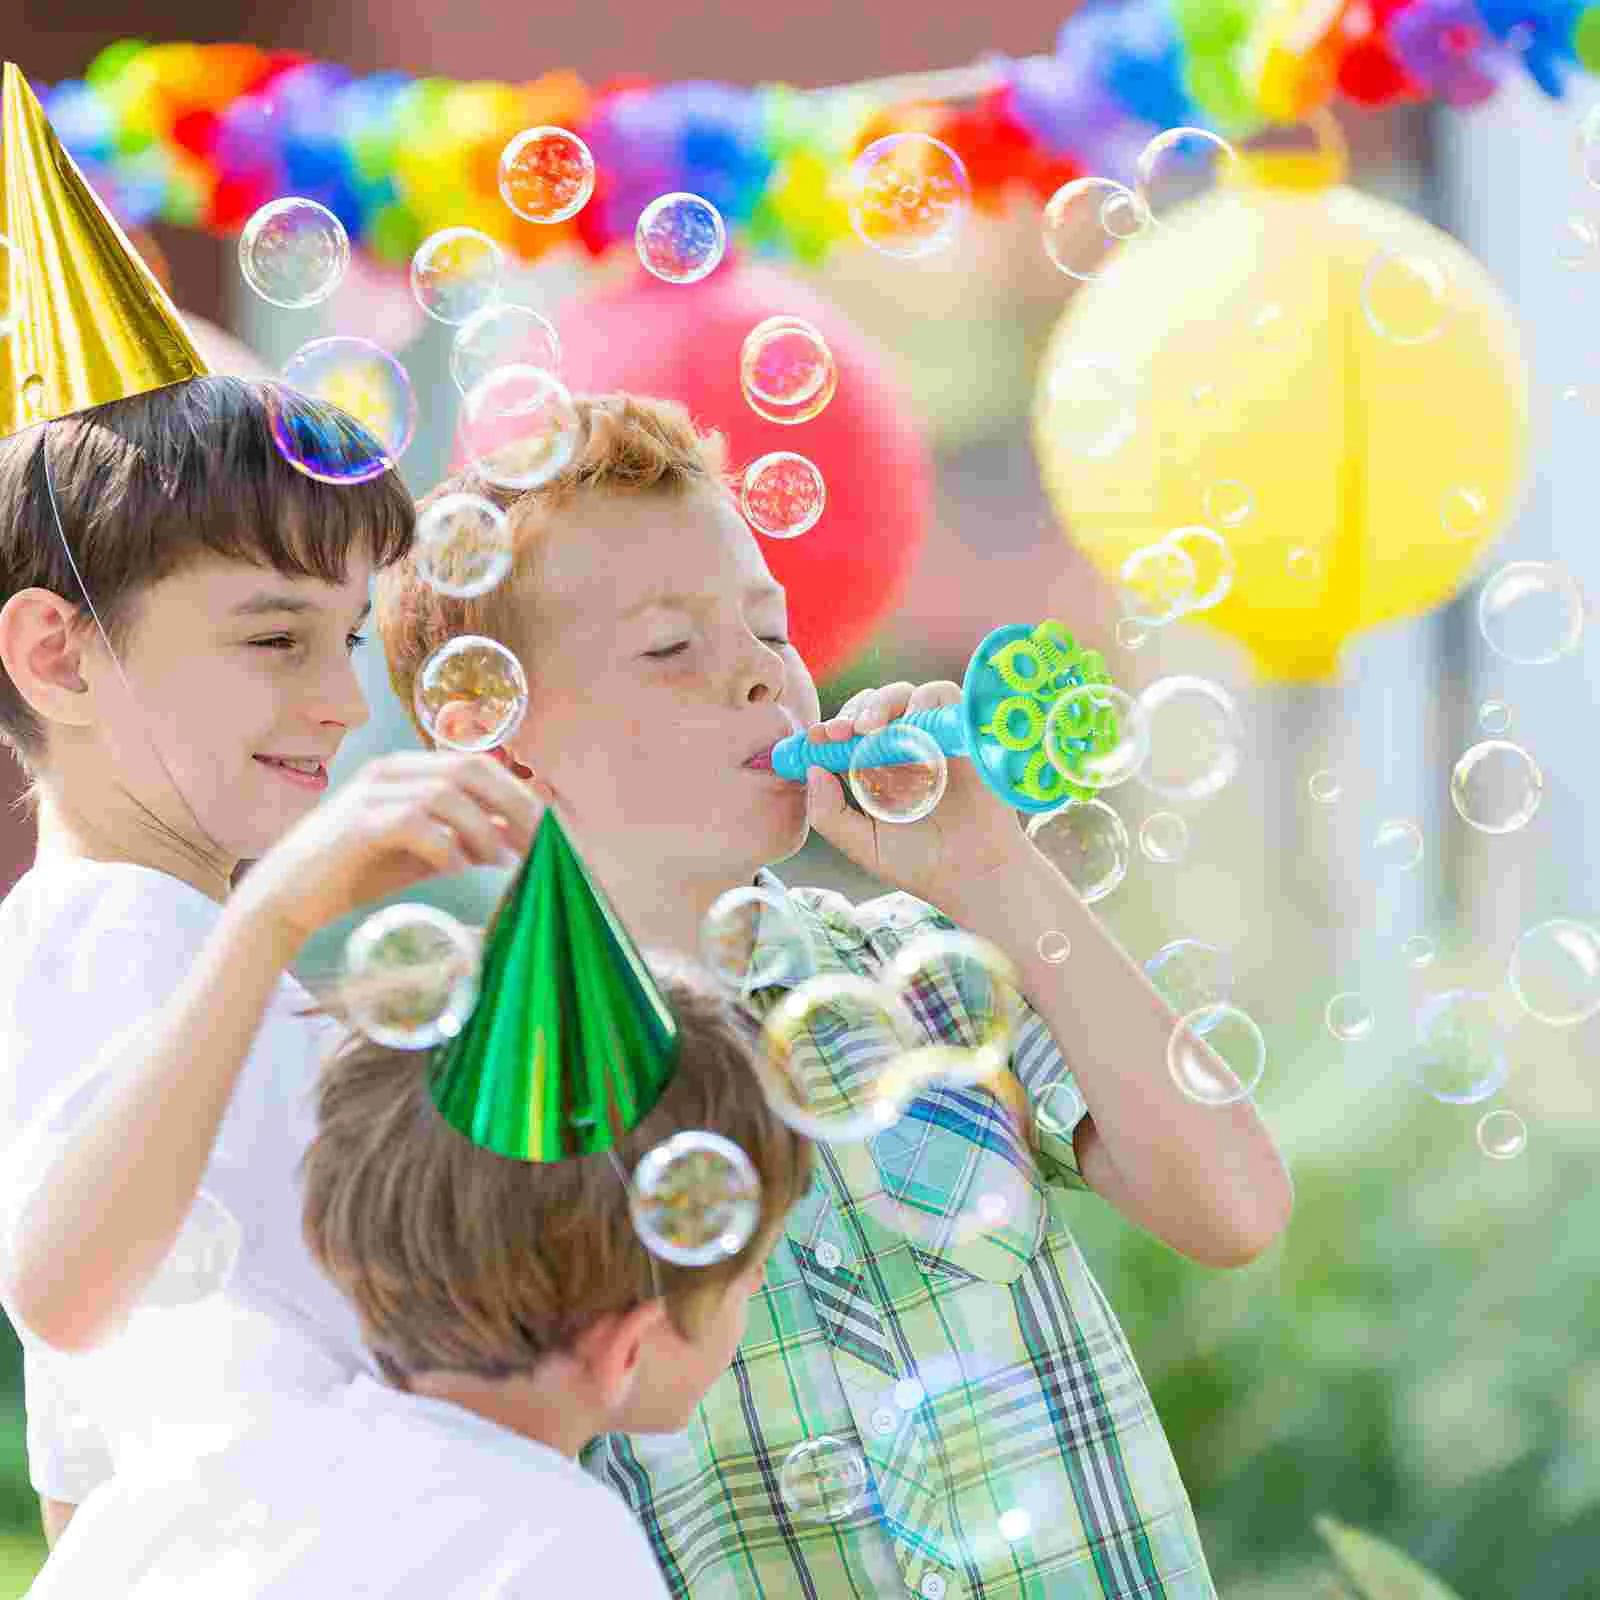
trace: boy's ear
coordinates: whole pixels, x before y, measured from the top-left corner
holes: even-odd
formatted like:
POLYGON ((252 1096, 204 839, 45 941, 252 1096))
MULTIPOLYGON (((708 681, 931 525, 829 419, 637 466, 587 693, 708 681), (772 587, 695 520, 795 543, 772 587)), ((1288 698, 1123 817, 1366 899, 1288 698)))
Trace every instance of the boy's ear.
POLYGON ((596 1391, 596 1398, 606 1410, 616 1410, 627 1400, 635 1383, 645 1347, 664 1329, 669 1328, 664 1301, 657 1297, 622 1312, 607 1314, 597 1319, 575 1340, 571 1353, 588 1375, 596 1391))
POLYGON ((94 719, 85 698, 89 689, 79 670, 80 648, 76 627, 77 611, 72 604, 50 590, 32 586, 11 596, 0 609, 0 663, 30 709, 46 720, 74 726, 86 726, 94 719))

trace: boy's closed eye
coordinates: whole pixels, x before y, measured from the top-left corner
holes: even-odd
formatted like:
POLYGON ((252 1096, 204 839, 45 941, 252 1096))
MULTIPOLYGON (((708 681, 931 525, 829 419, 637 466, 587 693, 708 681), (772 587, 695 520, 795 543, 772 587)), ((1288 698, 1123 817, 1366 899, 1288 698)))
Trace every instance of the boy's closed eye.
MULTIPOLYGON (((252 647, 275 649, 285 646, 294 647, 300 642, 290 635, 278 635, 267 638, 248 641, 252 647)), ((357 632, 353 632, 346 635, 346 648, 353 651, 364 646, 369 642, 368 636, 357 632)))
MULTIPOLYGON (((678 655, 689 648, 689 641, 681 641, 670 646, 644 652, 644 656, 654 659, 665 659, 678 655)), ((777 649, 787 647, 790 642, 785 636, 763 636, 762 641, 777 649)))

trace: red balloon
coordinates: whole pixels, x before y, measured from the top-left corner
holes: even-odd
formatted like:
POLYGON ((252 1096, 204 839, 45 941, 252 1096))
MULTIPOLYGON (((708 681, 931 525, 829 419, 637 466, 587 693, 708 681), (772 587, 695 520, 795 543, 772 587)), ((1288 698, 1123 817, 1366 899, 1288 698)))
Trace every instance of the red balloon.
POLYGON ((664 283, 640 269, 637 277, 569 302, 558 320, 563 352, 561 377, 575 394, 620 391, 682 401, 700 426, 721 430, 729 445, 729 468, 739 476, 754 459, 777 450, 795 451, 816 463, 826 483, 826 507, 816 527, 792 541, 757 536, 773 574, 788 589, 790 635, 818 680, 845 665, 867 641, 900 594, 920 549, 931 514, 931 461, 906 399, 874 343, 808 288, 770 266, 728 259, 706 279, 688 286, 664 283), (751 410, 740 389, 740 350, 754 325, 779 313, 801 317, 819 329, 835 357, 839 388, 825 410, 810 422, 789 426, 768 422, 751 410))

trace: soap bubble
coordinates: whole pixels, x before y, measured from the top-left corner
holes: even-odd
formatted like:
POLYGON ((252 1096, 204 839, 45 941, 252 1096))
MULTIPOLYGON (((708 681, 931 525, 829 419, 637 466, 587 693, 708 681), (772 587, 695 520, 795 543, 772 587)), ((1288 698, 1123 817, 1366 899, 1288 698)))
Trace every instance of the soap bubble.
POLYGON ((500 300, 505 266, 503 249, 486 234, 468 227, 452 227, 436 232, 423 241, 413 256, 410 272, 411 289, 418 304, 431 318, 450 325, 464 324, 476 314, 500 300))
POLYGON ((1592 219, 1576 213, 1568 214, 1558 238, 1554 253, 1557 264, 1570 271, 1588 270, 1594 267, 1600 258, 1600 231, 1592 219))
POLYGON ((1124 594, 1125 614, 1137 623, 1150 627, 1160 627, 1182 614, 1194 593, 1197 570, 1193 558, 1176 543, 1164 540, 1136 549, 1123 562, 1118 575, 1124 594))
POLYGON ((571 131, 547 125, 523 130, 505 145, 498 163, 498 187, 507 206, 522 219, 539 224, 557 224, 577 215, 593 194, 596 176, 594 159, 586 143, 571 131))
POLYGON ((297 393, 324 404, 309 408, 285 396, 269 394, 269 418, 276 448, 295 469, 319 481, 344 485, 369 481, 391 468, 412 442, 417 416, 416 396, 403 365, 376 345, 359 338, 339 336, 311 341, 299 349, 284 368, 283 382, 297 393), (326 408, 337 407, 342 416, 326 408))
POLYGON ((28 376, 21 385, 21 395, 23 410, 30 415, 42 411, 44 396, 44 382, 42 376, 36 373, 28 376))
POLYGON ((1056 966, 1070 957, 1071 947, 1070 940, 1067 935, 1058 930, 1048 930, 1037 940, 1037 948, 1041 959, 1056 966))
POLYGON ((1260 1029, 1249 1015, 1231 1004, 1219 1003, 1185 1015, 1175 1027, 1168 1044, 1168 1067, 1174 1083, 1191 1101, 1218 1108, 1247 1099, 1261 1082, 1266 1062, 1266 1045, 1260 1029), (1214 1064, 1211 1056, 1217 1057, 1225 1071, 1214 1064))
POLYGON ((1382 872, 1410 871, 1420 863, 1424 852, 1424 842, 1420 828, 1409 819, 1385 819, 1375 830, 1370 847, 1374 865, 1382 872))
POLYGON ((1517 942, 1510 959, 1508 981, 1513 994, 1524 1010, 1537 1020, 1551 1026, 1572 1027, 1600 1012, 1600 929, 1565 918, 1549 920, 1524 932, 1517 942))
POLYGON ((800 317, 776 315, 757 324, 742 342, 740 360, 741 387, 745 400, 760 417, 784 425, 795 425, 814 419, 829 404, 837 389, 838 377, 835 359, 821 332, 800 317))
POLYGON ((1432 965, 1436 957, 1436 948, 1433 940, 1424 933, 1407 938, 1402 945, 1402 957, 1412 968, 1420 970, 1432 965))
POLYGON ((1521 1154, 1527 1143, 1527 1127, 1518 1114, 1508 1109, 1498 1109, 1487 1113, 1479 1120, 1476 1131, 1478 1143, 1485 1155, 1498 1160, 1510 1160, 1521 1154))
POLYGON ((1321 804, 1334 804, 1342 795, 1342 784, 1337 774, 1329 769, 1320 769, 1311 775, 1308 786, 1312 799, 1321 804))
POLYGON ((702 280, 712 272, 722 260, 726 246, 725 224, 717 208, 700 196, 684 192, 672 192, 650 202, 641 213, 635 228, 636 249, 641 263, 656 277, 671 284, 689 284, 702 280))
POLYGON ((1506 740, 1490 739, 1472 746, 1459 759, 1451 772, 1450 791, 1453 804, 1463 820, 1483 833, 1502 834, 1518 831, 1536 815, 1542 800, 1543 775, 1529 754, 1519 746, 1506 740))
POLYGON ((702 1266, 734 1257, 749 1242, 761 1220, 761 1184, 748 1155, 730 1140, 705 1130, 685 1130, 672 1136, 643 1156, 634 1171, 629 1188, 630 1211, 637 1236, 651 1254, 680 1266, 702 1266))
POLYGON ((1100 277, 1119 243, 1142 230, 1147 220, 1142 205, 1129 188, 1105 178, 1091 176, 1074 180, 1058 188, 1044 207, 1042 222, 1043 247, 1053 264, 1066 275, 1083 282, 1100 277))
POLYGON ((238 253, 241 272, 248 286, 264 301, 285 309, 303 309, 327 300, 341 284, 351 260, 351 245, 344 225, 335 214, 317 202, 299 197, 286 197, 261 206, 250 218, 239 237, 238 253))
POLYGON ((404 1050, 424 1050, 458 1035, 478 1002, 480 939, 447 912, 422 903, 408 902, 390 906, 368 916, 348 938, 343 955, 352 1020, 362 1033, 381 1045, 404 1050))
POLYGON ((1252 330, 1259 344, 1268 348, 1275 345, 1287 334, 1290 325, 1282 306, 1274 302, 1259 308, 1252 321, 1252 330))
POLYGON ((1248 520, 1253 510, 1253 495, 1246 485, 1236 480, 1222 480, 1210 486, 1205 492, 1203 503, 1207 521, 1223 527, 1236 527, 1248 520))
POLYGON ((1182 860, 1187 852, 1189 841, 1188 825, 1180 815, 1167 811, 1150 814, 1141 825, 1140 834, 1141 849, 1148 860, 1158 864, 1171 864, 1182 860))
POLYGON ((1417 1010, 1415 1042, 1410 1056, 1411 1072, 1419 1086, 1435 1099, 1452 1104, 1475 1104, 1487 1099, 1503 1087, 1508 1074, 1503 1035, 1489 995, 1465 990, 1452 990, 1433 995, 1417 1010))
MULTIPOLYGON (((1012 1213, 1012 1204, 1004 1193, 994 1189, 977 1189, 972 1181, 981 1174, 970 1168, 962 1174, 955 1197, 943 1193, 931 1198, 922 1184, 888 1182, 861 1201, 861 1208, 890 1233, 905 1237, 930 1254, 941 1254, 969 1243, 986 1233, 1004 1227, 1012 1213)), ((875 1141, 875 1152, 880 1151, 885 1140, 897 1137, 892 1130, 875 1141)))
POLYGON ((450 357, 451 373, 457 387, 465 396, 494 370, 509 366, 532 367, 555 374, 561 362, 560 337, 552 324, 542 315, 528 307, 512 304, 496 304, 484 307, 461 325, 453 339, 450 357))
POLYGON ((1040 1131, 1057 1138, 1068 1139, 1088 1108, 1072 1080, 1062 1079, 1048 1085, 1039 1095, 1035 1103, 1035 1121, 1040 1131))
POLYGON ((140 1295, 139 1303, 142 1308, 171 1309, 204 1301, 223 1292, 232 1280, 244 1236, 240 1222, 223 1202, 203 1188, 199 1190, 174 1245, 140 1295))
POLYGON ((1388 251, 1377 256, 1366 269, 1361 288, 1361 303, 1369 326, 1380 337, 1402 346, 1418 345, 1432 341, 1444 331, 1448 281, 1444 269, 1431 258, 1402 251, 1388 251))
POLYGON ((868 1500, 871 1483, 866 1460, 858 1446, 841 1437, 823 1435, 797 1445, 785 1458, 779 1473, 779 1489, 784 1502, 792 1514, 802 1522, 827 1523, 843 1521, 868 1500))
POLYGON ((1110 367, 1092 360, 1077 359, 1053 368, 1048 381, 1046 425, 1052 436, 1073 453, 1101 460, 1115 454, 1137 430, 1137 413, 1134 388, 1110 367))
POLYGON ((557 378, 542 368, 517 364, 495 368, 469 391, 464 401, 461 424, 462 443, 476 474, 487 483, 509 490, 528 490, 542 485, 566 471, 578 454, 585 430, 571 394, 557 378))
POLYGON ((1487 498, 1478 489, 1468 486, 1458 486, 1446 492, 1441 502, 1441 525, 1450 537, 1466 539, 1476 538, 1489 529, 1489 510, 1487 498))
POLYGON ((847 182, 851 225, 862 242, 882 254, 899 259, 920 259, 948 248, 958 234, 969 204, 970 184, 962 158, 941 141, 920 133, 900 132, 873 141, 854 159, 847 182))
POLYGON ((1217 793, 1232 780, 1241 763, 1243 734, 1234 700, 1218 685, 1194 676, 1178 675, 1156 680, 1141 693, 1137 703, 1142 714, 1149 754, 1139 773, 1140 783, 1161 798, 1176 803, 1196 803, 1217 793))
POLYGON ((1210 1013, 1230 997, 1233 979, 1230 957, 1216 947, 1195 939, 1182 938, 1167 943, 1144 963, 1144 973, 1174 1012, 1196 1018, 1196 1031, 1204 1031, 1210 1013))
POLYGON ((1226 140, 1206 130, 1185 127, 1167 130, 1149 141, 1136 160, 1137 193, 1146 212, 1154 222, 1166 222, 1185 203, 1217 186, 1237 164, 1238 156, 1226 140))
POLYGON ((739 992, 781 984, 794 985, 811 974, 794 967, 805 941, 802 927, 780 895, 752 886, 743 886, 724 892, 711 906, 701 924, 699 946, 703 963, 718 980, 739 992))
POLYGON ((1479 722, 1481 730, 1492 735, 1501 735, 1509 732, 1513 721, 1513 715, 1510 707, 1504 702, 1494 699, 1488 699, 1481 704, 1479 710, 1479 722))
POLYGON ((1053 701, 1045 720, 1041 747, 1055 769, 1087 789, 1104 790, 1128 781, 1144 763, 1150 746, 1142 708, 1132 697, 1112 684, 1086 684, 1068 690, 1053 701))
POLYGON ((1235 569, 1235 561, 1226 540, 1211 528, 1201 525, 1189 525, 1173 530, 1163 542, 1187 555, 1195 566, 1197 591, 1188 598, 1183 607, 1185 614, 1197 614, 1218 605, 1231 590, 1235 569))
POLYGON ((1148 640, 1148 631, 1146 625, 1131 617, 1118 618, 1114 631, 1117 643, 1122 648, 1130 651, 1139 649, 1148 640))
POLYGON ((1054 810, 1034 816, 1027 825, 1026 837, 1067 880, 1088 905, 1108 896, 1125 878, 1131 854, 1129 835, 1118 813, 1106 802, 1097 798, 1083 801, 1074 800, 1054 810))
POLYGON ((526 714, 528 685, 520 662, 508 648, 489 638, 460 634, 429 655, 415 681, 414 703, 422 728, 442 747, 476 753, 493 749, 512 736, 526 714))
POLYGON ((825 508, 826 488, 820 469, 806 457, 792 452, 778 451, 763 456, 749 465, 741 481, 740 504, 746 518, 756 531, 770 538, 787 539, 799 537, 815 526, 825 508))
POLYGON ((847 775, 850 790, 863 810, 875 820, 887 823, 913 823, 931 814, 943 796, 949 779, 946 755, 932 735, 910 723, 895 723, 861 738, 852 753, 847 775))
POLYGON ((901 948, 878 979, 911 1017, 924 1023, 930 1037, 943 1041, 918 1050, 917 1065, 924 1078, 964 1088, 1008 1067, 1014 1027, 1020 1011, 1020 979, 1008 956, 987 941, 957 930, 927 933, 901 948), (960 996, 961 1037, 948 1038, 948 994, 960 996))
POLYGON ((1518 665, 1547 665, 1576 650, 1584 625, 1583 596, 1574 577, 1566 568, 1554 563, 1519 561, 1504 565, 1486 581, 1479 595, 1479 626, 1486 644, 1499 656, 1518 665))
POLYGON ((1296 546, 1290 549, 1286 557, 1286 567, 1290 577, 1301 583, 1311 583, 1321 575, 1321 562, 1316 552, 1306 547, 1296 546))
POLYGON ((481 496, 457 491, 443 496, 429 504, 418 516, 415 545, 417 573, 434 591, 460 599, 484 595, 500 583, 512 567, 513 549, 510 523, 504 512, 481 496))
POLYGON ((1373 1030, 1375 1022, 1373 1011, 1363 996, 1355 992, 1342 992, 1331 997, 1325 1008, 1325 1021, 1329 1032, 1337 1039, 1347 1042, 1354 1042, 1366 1038, 1373 1030))
POLYGON ((765 1017, 764 1049, 757 1058, 764 1090, 775 1113, 795 1130, 811 1138, 835 1142, 862 1141, 890 1126, 921 1087, 921 1076, 910 1055, 918 1044, 908 1016, 883 986, 849 974, 826 974, 810 978, 789 992, 765 1017), (838 1041, 848 1035, 852 1045, 847 1060, 837 1054, 838 1041))

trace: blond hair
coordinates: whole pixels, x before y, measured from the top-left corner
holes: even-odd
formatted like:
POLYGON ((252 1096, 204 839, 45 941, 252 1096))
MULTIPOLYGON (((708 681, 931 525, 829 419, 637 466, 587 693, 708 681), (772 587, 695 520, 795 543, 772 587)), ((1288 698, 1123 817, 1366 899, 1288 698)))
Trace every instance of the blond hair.
MULTIPOLYGON (((480 1148, 444 1121, 428 1094, 425 1058, 353 1036, 326 1064, 318 1088, 318 1133, 302 1160, 304 1237, 315 1260, 357 1310, 365 1341, 393 1385, 407 1389, 410 1375, 434 1371, 466 1373, 497 1381, 527 1371, 543 1357, 570 1346, 596 1320, 662 1295, 675 1327, 691 1338, 730 1282, 770 1249, 784 1218, 810 1182, 811 1146, 772 1113, 753 1070, 760 1025, 717 992, 709 978, 674 958, 653 953, 650 965, 679 1025, 679 1065, 658 1103, 613 1152, 542 1164, 505 1158, 480 1148), (649 1257, 634 1229, 624 1178, 651 1149, 677 1132, 702 1128, 732 1141, 748 1155, 761 1183, 762 1218, 750 1241, 732 1258, 696 1269, 649 1257)), ((338 990, 323 1005, 339 1015, 338 990)))
MULTIPOLYGON (((460 599, 436 591, 418 572, 418 551, 384 570, 377 579, 374 613, 392 686, 425 744, 434 742, 416 717, 413 692, 417 675, 430 655, 454 637, 467 634, 485 636, 520 654, 529 632, 528 576, 543 549, 553 518, 586 492, 675 498, 702 487, 726 487, 726 444, 720 432, 701 432, 680 403, 620 394, 574 397, 584 440, 572 464, 549 482, 527 491, 500 489, 468 469, 444 481, 418 504, 419 517, 445 495, 467 492, 482 496, 508 515, 512 537, 512 566, 505 580, 481 596, 460 599)), ((501 447, 489 461, 517 452, 522 446, 515 442, 501 447)))

